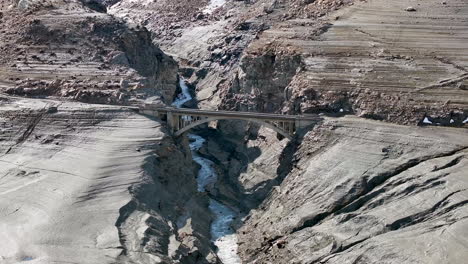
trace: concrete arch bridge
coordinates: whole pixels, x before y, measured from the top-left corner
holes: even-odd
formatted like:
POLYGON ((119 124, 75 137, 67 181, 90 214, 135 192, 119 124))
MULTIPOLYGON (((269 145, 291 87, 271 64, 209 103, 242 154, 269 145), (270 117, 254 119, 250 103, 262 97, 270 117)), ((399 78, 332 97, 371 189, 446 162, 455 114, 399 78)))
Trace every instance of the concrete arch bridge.
POLYGON ((222 120, 242 120, 257 123, 271 129, 285 137, 291 139, 298 129, 306 127, 312 124, 316 123, 320 120, 317 115, 286 115, 251 112, 225 111, 217 111, 181 108, 163 107, 153 107, 149 105, 144 106, 146 107, 138 109, 140 113, 157 117, 163 120, 166 120, 169 127, 175 136, 179 136, 191 129, 199 125, 213 121, 222 120))

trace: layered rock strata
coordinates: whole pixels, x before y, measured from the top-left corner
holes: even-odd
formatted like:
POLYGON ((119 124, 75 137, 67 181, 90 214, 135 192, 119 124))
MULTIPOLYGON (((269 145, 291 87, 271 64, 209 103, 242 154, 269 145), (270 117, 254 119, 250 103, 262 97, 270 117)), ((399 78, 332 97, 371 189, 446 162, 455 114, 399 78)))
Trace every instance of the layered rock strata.
POLYGON ((136 103, 152 96, 156 96, 166 103, 172 102, 178 84, 177 75, 178 68, 177 63, 152 44, 149 31, 139 26, 126 24, 105 13, 91 9, 79 1, 56 1, 23 1, 9 5, 2 3, 2 12, 3 16, 0 20, 0 56, 0 90, 6 93, 33 97, 42 96, 56 96, 85 102, 113 104, 127 104, 136 103))
POLYGON ((0 234, 0 263, 17 263, 23 261, 31 261, 35 263, 70 262, 81 263, 216 263, 217 259, 210 249, 209 225, 211 216, 207 213, 208 199, 197 191, 193 164, 189 152, 176 145, 159 121, 138 114, 126 108, 46 100, 16 99, 1 97, 0 116, 0 234))
POLYGON ((467 204, 467 182, 466 175, 468 143, 468 133, 455 129, 417 129, 348 117, 328 120, 307 133, 291 160, 287 177, 281 180, 279 185, 273 188, 266 199, 246 217, 244 225, 237 231, 240 236, 240 253, 246 263, 463 263, 466 256, 467 204))

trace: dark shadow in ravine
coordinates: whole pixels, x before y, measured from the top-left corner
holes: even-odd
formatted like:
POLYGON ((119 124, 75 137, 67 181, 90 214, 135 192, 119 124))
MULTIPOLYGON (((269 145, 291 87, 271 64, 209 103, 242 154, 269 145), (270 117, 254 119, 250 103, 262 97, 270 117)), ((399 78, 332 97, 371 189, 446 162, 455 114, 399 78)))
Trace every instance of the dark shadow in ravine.
POLYGON ((245 134, 233 135, 227 135, 218 130, 211 128, 203 127, 192 132, 197 134, 205 138, 207 142, 200 152, 200 155, 211 160, 217 165, 218 173, 218 181, 214 192, 209 194, 215 198, 215 199, 241 211, 241 214, 246 214, 252 209, 258 208, 262 202, 266 199, 274 187, 280 185, 285 178, 289 174, 295 163, 294 156, 305 134, 314 127, 313 125, 307 128, 299 130, 293 138, 287 144, 282 150, 279 160, 279 166, 277 167, 275 177, 265 181, 260 182, 247 189, 243 188, 239 179, 242 174, 247 172, 248 165, 252 163, 262 154, 262 150, 258 147, 248 147, 249 140, 256 139, 261 136, 258 134, 259 126, 249 128, 247 140, 245 134), (215 151, 210 148, 209 143, 221 147, 215 151))

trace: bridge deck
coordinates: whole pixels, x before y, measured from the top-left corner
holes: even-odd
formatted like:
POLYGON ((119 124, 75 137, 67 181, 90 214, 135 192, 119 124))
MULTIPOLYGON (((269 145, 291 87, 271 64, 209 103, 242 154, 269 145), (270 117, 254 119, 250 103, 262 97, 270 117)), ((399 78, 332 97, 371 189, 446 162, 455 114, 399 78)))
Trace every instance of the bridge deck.
POLYGON ((161 113, 170 112, 174 114, 178 114, 196 116, 203 116, 207 117, 211 116, 216 117, 222 117, 248 119, 263 119, 283 121, 307 120, 314 121, 318 119, 318 115, 291 115, 273 114, 265 113, 249 112, 227 111, 216 111, 208 110, 190 109, 174 108, 167 107, 163 108, 150 108, 150 110, 157 111, 161 113))

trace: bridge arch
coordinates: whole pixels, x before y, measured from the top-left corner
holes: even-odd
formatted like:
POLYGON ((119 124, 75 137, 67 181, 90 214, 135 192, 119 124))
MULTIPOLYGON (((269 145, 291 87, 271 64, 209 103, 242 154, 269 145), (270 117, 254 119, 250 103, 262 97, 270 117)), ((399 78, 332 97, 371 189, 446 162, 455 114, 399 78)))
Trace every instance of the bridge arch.
POLYGON ((290 140, 292 139, 292 136, 286 131, 274 125, 258 119, 243 118, 235 117, 228 117, 225 116, 221 117, 210 117, 195 121, 175 132, 174 136, 179 136, 191 129, 202 124, 207 123, 212 121, 227 120, 239 120, 253 122, 261 125, 271 129, 280 134, 286 138, 290 140))

